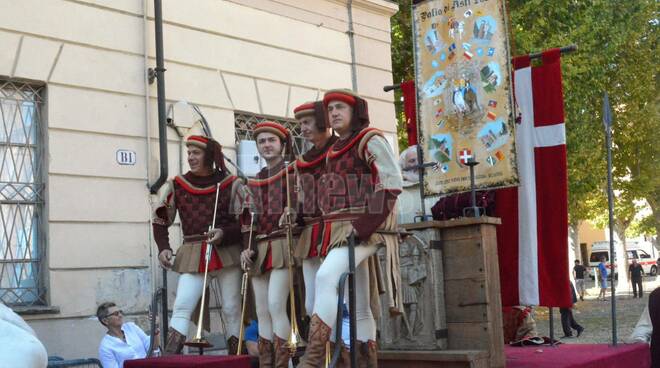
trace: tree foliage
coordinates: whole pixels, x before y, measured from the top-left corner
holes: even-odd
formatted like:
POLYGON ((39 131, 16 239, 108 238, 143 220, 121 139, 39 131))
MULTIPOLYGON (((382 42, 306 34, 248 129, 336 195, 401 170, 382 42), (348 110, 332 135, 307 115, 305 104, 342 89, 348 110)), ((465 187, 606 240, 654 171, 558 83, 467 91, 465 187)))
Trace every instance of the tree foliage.
POLYGON ((657 117, 650 113, 656 101, 657 62, 655 54, 657 39, 657 28, 652 21, 655 17, 655 2, 651 0, 630 2, 589 0, 580 1, 566 0, 509 1, 512 24, 512 43, 519 54, 575 43, 580 48, 577 53, 566 56, 562 59, 567 130, 567 140, 569 176, 569 212, 572 223, 595 218, 606 213, 606 156, 602 118, 602 93, 607 90, 614 110, 613 142, 614 187, 617 192, 616 216, 620 226, 628 228, 634 216, 633 200, 646 198, 652 186, 650 172, 657 171, 657 143, 658 136, 657 117), (633 176, 631 166, 636 172, 633 176))
MULTIPOLYGON (((399 12, 391 19, 392 55, 393 79, 395 84, 414 79, 414 59, 412 37, 412 33, 411 0, 402 0, 398 2, 399 4, 399 12)), ((395 106, 397 117, 397 128, 399 149, 402 151, 408 146, 407 141, 406 121, 403 106, 402 95, 400 89, 395 89, 395 106)))
POLYGON ((654 221, 654 217, 651 215, 646 215, 635 219, 630 226, 626 235, 629 237, 636 237, 646 235, 652 236, 657 235, 654 221))

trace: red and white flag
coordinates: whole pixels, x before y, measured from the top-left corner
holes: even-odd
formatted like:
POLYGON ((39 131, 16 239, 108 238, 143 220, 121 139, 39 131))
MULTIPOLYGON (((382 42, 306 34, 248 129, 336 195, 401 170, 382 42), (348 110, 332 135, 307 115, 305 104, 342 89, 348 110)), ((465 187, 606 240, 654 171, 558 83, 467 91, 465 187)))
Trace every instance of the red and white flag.
POLYGON ((462 165, 467 165, 473 157, 472 158, 472 153, 470 149, 465 148, 460 151, 459 152, 458 156, 460 163, 464 164, 462 165))
POLYGON ((558 307, 569 307, 572 303, 569 285, 568 258, 568 222, 566 145, 560 55, 558 48, 543 53, 541 66, 531 67, 529 56, 514 58, 514 92, 521 119, 516 128, 516 146, 517 164, 520 183, 518 187, 499 189, 496 195, 496 212, 503 222, 497 231, 500 278, 503 306, 536 305, 558 307))

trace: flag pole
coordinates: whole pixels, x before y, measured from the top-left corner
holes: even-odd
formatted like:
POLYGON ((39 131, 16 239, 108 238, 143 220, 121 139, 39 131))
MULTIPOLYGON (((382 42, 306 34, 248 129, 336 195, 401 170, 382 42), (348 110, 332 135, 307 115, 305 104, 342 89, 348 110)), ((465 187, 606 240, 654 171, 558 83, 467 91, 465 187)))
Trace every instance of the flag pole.
MULTIPOLYGON (((611 307, 612 329, 612 345, 617 346, 617 334, 615 281, 614 278, 614 267, 615 263, 614 254, 614 232, 613 225, 614 221, 613 208, 612 168, 612 151, 611 153, 612 139, 611 129, 612 123, 612 117, 608 94, 604 91, 603 102, 603 123, 605 131, 607 158, 607 185, 608 203, 609 225, 610 259, 612 281, 611 282, 611 307)), ((627 270, 620 270, 625 272, 627 270)))
MULTIPOLYGON (((421 221, 427 221, 426 209, 424 183, 425 168, 422 167, 424 159, 422 147, 423 141, 419 129, 419 121, 420 117, 418 100, 420 101, 419 91, 416 86, 419 72, 417 66, 417 51, 416 47, 417 31, 416 27, 411 27, 413 43, 413 62, 415 86, 415 100, 416 120, 414 123, 417 127, 417 135, 418 133, 416 153, 417 155, 418 173, 419 187, 420 203, 421 221)), ((411 4, 410 9, 412 18, 414 18, 414 4, 411 4)), ((396 88, 402 88, 399 83, 396 88)), ((385 85, 384 91, 388 91, 385 85)))
POLYGON ((548 307, 549 311, 549 328, 550 346, 553 347, 557 346, 555 342, 554 327, 554 318, 553 307, 548 307))
MULTIPOLYGON (((576 51, 578 50, 578 46, 576 44, 572 44, 567 46, 562 47, 559 49, 561 54, 563 54, 576 51)), ((538 53, 533 53, 529 54, 530 59, 535 59, 540 58, 543 54, 543 52, 536 52, 538 53)))

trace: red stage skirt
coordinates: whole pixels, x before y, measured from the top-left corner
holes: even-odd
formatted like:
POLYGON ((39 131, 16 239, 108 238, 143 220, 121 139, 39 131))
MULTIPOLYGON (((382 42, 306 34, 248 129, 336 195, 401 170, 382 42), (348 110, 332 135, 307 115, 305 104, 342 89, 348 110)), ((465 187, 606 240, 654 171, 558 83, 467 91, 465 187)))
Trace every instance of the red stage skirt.
POLYGON ((651 367, 650 349, 648 344, 638 343, 634 344, 621 344, 615 347, 604 344, 562 344, 555 347, 543 346, 535 347, 531 346, 521 347, 514 347, 506 346, 505 351, 507 368, 578 368, 615 368, 619 367, 638 368, 647 368, 651 367))
POLYGON ((158 357, 125 361, 124 368, 250 368, 250 357, 245 355, 241 356, 215 356, 207 355, 203 356, 195 355, 174 355, 172 356, 158 357))

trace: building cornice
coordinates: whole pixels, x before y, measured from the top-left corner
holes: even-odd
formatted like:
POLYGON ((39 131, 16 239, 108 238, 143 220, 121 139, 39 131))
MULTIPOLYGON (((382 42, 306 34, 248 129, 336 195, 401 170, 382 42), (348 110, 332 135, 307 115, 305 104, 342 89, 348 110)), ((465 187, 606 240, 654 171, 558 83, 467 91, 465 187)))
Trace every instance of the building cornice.
MULTIPOLYGON (((388 0, 353 0, 353 6, 357 7, 376 13, 386 15, 390 17, 397 13, 399 9, 399 5, 395 2, 388 0)), ((349 0, 330 0, 330 1, 347 6, 349 0)))

